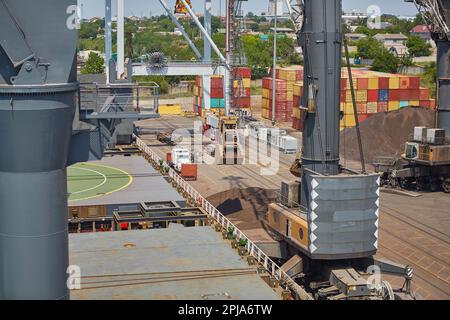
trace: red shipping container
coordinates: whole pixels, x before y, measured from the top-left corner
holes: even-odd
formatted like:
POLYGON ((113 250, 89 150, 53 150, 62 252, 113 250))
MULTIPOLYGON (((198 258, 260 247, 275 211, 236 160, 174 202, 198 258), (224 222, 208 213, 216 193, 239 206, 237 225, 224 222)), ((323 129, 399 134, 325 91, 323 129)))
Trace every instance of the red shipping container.
POLYGON ((224 92, 223 88, 213 87, 211 88, 210 97, 216 99, 220 99, 224 98, 224 92))
POLYGON ((405 89, 401 89, 399 90, 398 91, 398 100, 403 101, 411 100, 409 98, 410 94, 409 96, 409 90, 405 89))
POLYGON ((430 100, 420 100, 420 106, 423 107, 430 108, 431 104, 430 100))
POLYGON ((410 77, 409 80, 409 88, 412 89, 419 89, 420 87, 420 77, 413 76, 415 77, 410 77))
POLYGON ((202 77, 198 76, 196 78, 195 84, 196 82, 196 86, 201 87, 202 85, 202 77))
POLYGON ((347 89, 347 79, 345 78, 341 78, 341 90, 344 91, 347 89))
POLYGON ((234 67, 232 73, 233 77, 239 79, 247 79, 251 78, 252 72, 251 73, 251 68, 245 67, 234 67))
POLYGON ((293 104, 296 108, 297 107, 301 105, 301 97, 298 96, 294 96, 293 104))
POLYGON ((409 89, 410 87, 410 77, 400 77, 400 89, 409 89))
POLYGON ((250 108, 251 106, 251 99, 250 97, 246 97, 244 98, 237 98, 233 99, 233 106, 239 108, 250 108))
POLYGON ((379 89, 389 89, 389 78, 387 77, 381 77, 377 80, 379 80, 379 89))
POLYGON ((435 109, 436 107, 436 100, 434 99, 430 99, 430 107, 431 109, 435 109))
POLYGON ((380 91, 371 89, 367 91, 367 102, 376 102, 378 101, 379 93, 379 92, 380 91))
POLYGON ((341 90, 340 97, 340 102, 341 102, 345 103, 346 101, 346 92, 345 90, 341 90))
POLYGON ((302 123, 301 119, 295 118, 293 118, 293 128, 296 130, 302 131, 303 127, 303 121, 302 123))
POLYGON ((250 97, 251 95, 251 89, 249 88, 244 88, 240 87, 242 88, 237 88, 233 89, 233 96, 236 98, 242 97, 243 98, 250 97))
POLYGON ((212 78, 211 79, 211 88, 223 88, 223 80, 222 78, 218 78, 214 77, 212 78))
POLYGON ((388 102, 379 102, 378 105, 378 112, 387 112, 388 110, 388 102))
POLYGON ((366 114, 359 114, 358 117, 359 124, 360 123, 364 121, 368 118, 368 115, 366 114))
POLYGON ((181 167, 181 171, 180 175, 184 180, 189 181, 196 181, 197 179, 198 172, 197 168, 197 164, 182 164, 181 167))
POLYGON ((420 98, 420 89, 410 89, 408 94, 409 97, 408 100, 419 100, 420 98))
POLYGON ((428 88, 420 88, 419 100, 429 100, 430 98, 430 89, 428 88))
POLYGON ((360 90, 367 90, 368 88, 368 78, 358 78, 356 79, 357 85, 357 89, 360 90))
POLYGON ((366 114, 367 112, 367 104, 365 103, 357 103, 357 113, 360 114, 366 114))
MULTIPOLYGON (((271 77, 267 77, 262 79, 262 87, 268 89, 272 90, 273 88, 273 82, 271 77)), ((285 80, 276 79, 276 87, 277 91, 284 90, 288 89, 287 88, 287 84, 285 80)))
POLYGON ((399 98, 399 90, 395 89, 391 89, 390 91, 389 89, 389 100, 392 101, 397 101, 401 100, 399 98))

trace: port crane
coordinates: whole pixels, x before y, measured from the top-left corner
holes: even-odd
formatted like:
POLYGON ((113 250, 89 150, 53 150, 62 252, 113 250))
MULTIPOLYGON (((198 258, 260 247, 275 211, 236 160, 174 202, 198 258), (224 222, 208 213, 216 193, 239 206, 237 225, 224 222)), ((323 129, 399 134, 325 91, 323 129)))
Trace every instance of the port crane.
POLYGON ((290 274, 310 293, 317 299, 337 300, 368 299, 410 299, 414 297, 411 291, 412 268, 374 258, 378 248, 378 229, 380 209, 380 176, 376 173, 368 173, 364 169, 359 172, 346 168, 340 163, 339 154, 340 87, 343 40, 341 14, 342 16, 342 0, 288 0, 286 2, 297 33, 298 43, 302 47, 304 56, 304 84, 305 92, 301 105, 306 114, 303 121, 302 147, 301 158, 296 160, 299 181, 282 183, 280 200, 270 204, 267 221, 268 229, 274 233, 276 238, 288 244, 289 258, 282 267, 290 274), (368 270, 374 266, 378 267, 380 272, 403 276, 405 280, 403 288, 394 290, 387 281, 379 281, 375 286, 368 286, 368 270))
POLYGON ((386 158, 377 158, 374 163, 376 170, 382 174, 383 184, 394 188, 399 187, 406 189, 414 188, 419 191, 425 188, 436 192, 440 187, 445 193, 450 193, 450 83, 450 64, 448 59, 450 55, 450 0, 404 0, 415 5, 426 24, 437 47, 437 103, 435 128, 415 127, 413 139, 405 144, 405 152, 400 159, 386 158))

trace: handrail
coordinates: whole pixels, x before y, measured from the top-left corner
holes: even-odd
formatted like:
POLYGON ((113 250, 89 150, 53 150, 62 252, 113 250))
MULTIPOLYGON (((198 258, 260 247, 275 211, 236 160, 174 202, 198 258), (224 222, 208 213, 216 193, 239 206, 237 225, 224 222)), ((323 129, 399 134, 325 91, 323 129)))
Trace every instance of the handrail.
MULTIPOLYGON (((174 170, 170 167, 168 175, 174 181, 207 212, 207 214, 220 224, 225 230, 232 228, 237 239, 245 239, 247 242, 246 248, 249 254, 255 258, 258 262, 263 265, 266 270, 282 284, 284 284, 298 295, 301 300, 313 300, 313 298, 302 288, 284 271, 271 259, 254 243, 216 208, 188 183, 174 170)), ((159 163, 162 161, 164 165, 168 167, 168 164, 156 154, 153 150, 144 143, 139 137, 135 136, 136 140, 136 144, 139 149, 150 157, 154 162, 159 163)))

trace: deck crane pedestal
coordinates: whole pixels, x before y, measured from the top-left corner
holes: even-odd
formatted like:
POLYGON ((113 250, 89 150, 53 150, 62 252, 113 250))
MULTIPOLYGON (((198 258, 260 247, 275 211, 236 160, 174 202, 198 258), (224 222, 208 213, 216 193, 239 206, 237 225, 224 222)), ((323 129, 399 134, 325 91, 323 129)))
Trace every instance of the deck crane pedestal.
MULTIPOLYGON (((403 275, 406 282, 410 283, 411 268, 378 261, 374 257, 378 248, 378 228, 380 209, 380 175, 354 171, 341 166, 339 155, 340 85, 342 58, 342 0, 293 0, 287 2, 298 34, 298 41, 304 52, 304 82, 305 94, 301 103, 307 111, 304 121, 301 158, 299 162, 300 181, 294 186, 282 187, 281 197, 291 199, 292 207, 287 207, 285 201, 269 205, 268 226, 278 236, 289 244, 292 259, 297 259, 297 281, 301 284, 318 299, 340 300, 345 299, 382 299, 409 298, 410 291, 393 290, 387 282, 381 281, 369 286, 371 266, 378 266, 380 271, 388 271, 403 275)), ((287 265, 293 264, 288 260, 287 265)))

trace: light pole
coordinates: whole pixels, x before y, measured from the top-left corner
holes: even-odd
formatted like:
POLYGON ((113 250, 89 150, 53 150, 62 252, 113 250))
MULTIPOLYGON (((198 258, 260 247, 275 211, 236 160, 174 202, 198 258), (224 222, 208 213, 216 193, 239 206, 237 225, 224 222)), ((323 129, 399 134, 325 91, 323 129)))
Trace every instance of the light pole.
POLYGON ((273 51, 273 63, 272 78, 273 76, 272 83, 273 81, 272 90, 272 125, 274 125, 276 121, 275 113, 276 111, 276 77, 277 55, 277 8, 278 0, 274 0, 274 39, 273 44, 274 42, 273 51))

